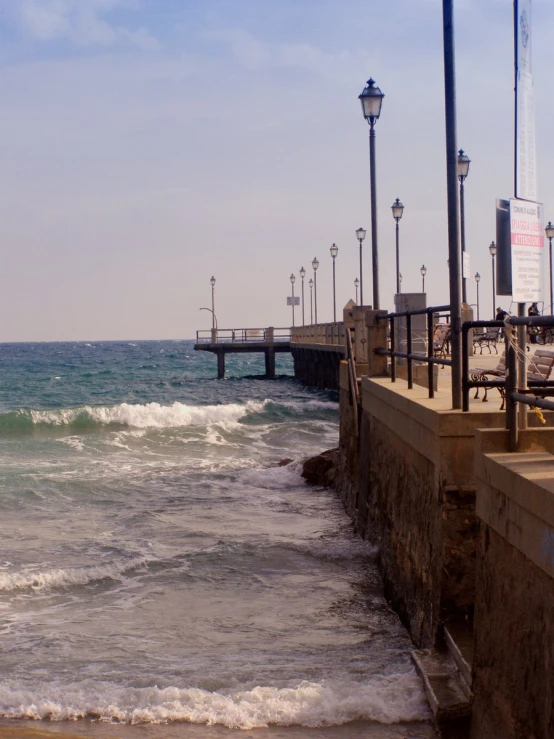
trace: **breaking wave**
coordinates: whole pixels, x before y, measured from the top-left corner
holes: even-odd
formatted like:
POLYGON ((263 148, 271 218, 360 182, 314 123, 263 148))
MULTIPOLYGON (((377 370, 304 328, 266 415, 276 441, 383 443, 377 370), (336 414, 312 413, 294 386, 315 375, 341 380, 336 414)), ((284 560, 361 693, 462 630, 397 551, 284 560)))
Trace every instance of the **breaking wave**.
POLYGON ((12 687, 7 681, 0 682, 0 716, 4 718, 48 719, 57 721, 87 718, 136 724, 160 724, 174 722, 185 722, 210 725, 217 724, 230 728, 247 730, 271 725, 321 727, 342 725, 357 720, 370 720, 385 724, 426 720, 429 716, 421 683, 414 670, 405 673, 376 677, 365 683, 346 681, 313 682, 304 680, 294 687, 254 687, 247 689, 212 692, 196 687, 137 688, 120 686, 108 683, 65 686, 44 683, 34 688, 27 686, 23 688, 12 687))
POLYGON ((144 404, 132 404, 124 403, 113 406, 82 406, 74 408, 43 410, 21 410, 0 415, 0 433, 30 433, 36 429, 52 429, 61 428, 79 431, 93 430, 100 427, 129 427, 141 429, 155 428, 160 429, 193 426, 203 426, 236 423, 246 416, 262 411, 268 402, 268 400, 207 406, 188 405, 178 402, 168 405, 162 405, 155 402, 144 404))

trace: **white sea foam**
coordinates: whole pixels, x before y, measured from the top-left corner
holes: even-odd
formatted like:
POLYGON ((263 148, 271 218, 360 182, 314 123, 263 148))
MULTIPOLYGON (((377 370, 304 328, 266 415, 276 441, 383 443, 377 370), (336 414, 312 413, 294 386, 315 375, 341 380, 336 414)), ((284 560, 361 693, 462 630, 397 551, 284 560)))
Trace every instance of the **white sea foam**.
POLYGON ((131 559, 123 559, 102 565, 70 569, 61 568, 41 571, 18 572, 12 573, 0 572, 0 592, 7 592, 31 588, 35 590, 42 590, 73 585, 84 585, 94 581, 106 579, 116 579, 125 573, 147 564, 153 559, 144 557, 138 557, 131 559))
POLYGON ((0 682, 0 717, 69 720, 91 717, 107 721, 118 721, 130 723, 164 723, 180 721, 209 725, 218 724, 231 728, 251 729, 270 725, 320 727, 341 725, 356 720, 371 720, 386 724, 429 719, 428 711, 421 683, 414 671, 375 678, 364 684, 348 680, 320 683, 304 681, 293 687, 257 687, 243 690, 211 692, 198 688, 127 688, 105 683, 64 686, 51 683, 25 687, 13 686, 7 681, 0 682))
POLYGON ((223 405, 195 406, 175 402, 171 405, 162 405, 158 403, 136 404, 123 403, 119 405, 97 407, 85 406, 69 409, 31 411, 31 417, 34 423, 61 426, 87 420, 104 425, 115 424, 138 428, 164 428, 194 426, 202 426, 214 424, 234 424, 248 414, 262 411, 268 401, 248 401, 243 404, 236 403, 223 405))

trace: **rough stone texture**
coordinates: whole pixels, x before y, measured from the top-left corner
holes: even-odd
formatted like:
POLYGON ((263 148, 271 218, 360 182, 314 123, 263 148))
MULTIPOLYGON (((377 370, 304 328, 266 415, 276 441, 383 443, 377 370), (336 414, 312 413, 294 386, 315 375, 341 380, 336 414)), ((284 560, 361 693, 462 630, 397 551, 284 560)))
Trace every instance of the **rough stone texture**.
POLYGON ((339 366, 343 355, 338 351, 333 351, 324 345, 318 345, 314 344, 313 348, 299 347, 291 344, 291 352, 293 357, 295 377, 306 382, 310 386, 326 389, 339 390, 339 366))
POLYGON ((474 704, 471 739, 488 739, 495 736, 504 739, 545 739, 554 737, 554 593, 552 579, 492 529, 482 522, 479 535, 475 619, 476 626, 474 664, 474 704))
POLYGON ((380 556, 387 594, 393 606, 409 629, 413 640, 419 646, 430 646, 434 644, 439 621, 443 558, 441 525, 442 511, 439 501, 434 469, 431 462, 411 449, 376 419, 364 412, 361 431, 360 469, 359 523, 361 531, 380 547, 380 556), (363 508, 365 504, 367 512, 364 525, 363 508))
POLYGON ((358 438, 359 434, 354 415, 354 407, 351 401, 348 383, 348 376, 347 363, 343 361, 341 365, 340 411, 339 454, 338 472, 336 489, 342 500, 346 510, 353 520, 357 520, 358 494, 358 438))
POLYGON ((333 487, 335 482, 338 464, 338 449, 335 449, 326 451, 319 455, 309 458, 304 461, 302 475, 309 484, 326 486, 327 487, 333 487))

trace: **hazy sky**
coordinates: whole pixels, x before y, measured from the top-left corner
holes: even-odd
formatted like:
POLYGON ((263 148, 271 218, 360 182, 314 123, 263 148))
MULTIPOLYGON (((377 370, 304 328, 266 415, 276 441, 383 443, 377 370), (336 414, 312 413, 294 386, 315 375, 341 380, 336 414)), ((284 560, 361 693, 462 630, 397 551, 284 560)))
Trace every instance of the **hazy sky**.
MULTIPOLYGON (((330 244, 337 242, 337 296, 341 306, 353 295, 359 260, 355 229, 369 226, 368 130, 357 97, 371 75, 386 95, 377 129, 377 163, 381 307, 391 307, 395 283, 393 200, 399 196, 406 207, 401 225, 401 267, 404 291, 421 290, 420 265, 426 263, 429 304, 447 302, 447 242, 441 1, 437 0, 49 0, 0 0, 0 243, 2 251, 0 340, 187 338, 210 325, 210 315, 198 308, 210 305, 210 276, 216 275, 216 310, 221 327, 289 325, 290 272, 297 272, 318 256, 318 311, 321 322, 332 318, 330 244)), ((456 5, 458 144, 473 160, 466 185, 467 241, 473 272, 480 271, 482 316, 492 310, 489 244, 495 237, 495 198, 513 195, 513 49, 511 0, 459 0, 456 5)), ((554 147, 553 143, 554 1, 532 0, 539 192, 547 217, 554 219, 554 147)), ((364 301, 371 297, 369 232, 365 244, 364 301)), ((475 282, 468 286, 469 302, 475 302, 475 282)))

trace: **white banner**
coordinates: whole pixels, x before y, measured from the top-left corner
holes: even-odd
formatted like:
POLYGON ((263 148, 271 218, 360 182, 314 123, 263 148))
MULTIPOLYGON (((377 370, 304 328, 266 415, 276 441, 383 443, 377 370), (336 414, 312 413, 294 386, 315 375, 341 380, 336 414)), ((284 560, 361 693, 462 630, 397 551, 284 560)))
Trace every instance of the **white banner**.
POLYGON ((510 222, 512 265, 512 300, 518 303, 537 302, 542 300, 542 281, 544 250, 544 233, 542 219, 542 204, 518 199, 510 199, 510 222))
POLYGON ((464 251, 463 254, 462 273, 462 277, 466 279, 471 278, 471 274, 470 255, 467 251, 464 251))
POLYGON ((516 77, 516 120, 515 143, 516 178, 515 186, 516 190, 516 197, 527 200, 536 201, 537 197, 534 98, 531 59, 531 0, 515 0, 516 10, 514 17, 515 21, 516 77))

